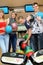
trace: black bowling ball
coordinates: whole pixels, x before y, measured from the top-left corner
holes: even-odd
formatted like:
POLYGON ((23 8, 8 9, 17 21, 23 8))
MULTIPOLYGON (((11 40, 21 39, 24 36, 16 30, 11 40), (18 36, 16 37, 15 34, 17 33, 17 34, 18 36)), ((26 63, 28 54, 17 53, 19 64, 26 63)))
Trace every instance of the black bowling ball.
POLYGON ((31 13, 30 17, 31 15, 30 23, 34 22, 34 17, 31 13))

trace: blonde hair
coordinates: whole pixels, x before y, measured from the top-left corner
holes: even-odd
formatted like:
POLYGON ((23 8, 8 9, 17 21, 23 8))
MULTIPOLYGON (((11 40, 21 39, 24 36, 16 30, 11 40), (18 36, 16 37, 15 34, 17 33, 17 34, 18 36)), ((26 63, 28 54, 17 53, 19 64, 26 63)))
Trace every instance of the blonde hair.
POLYGON ((4 14, 4 11, 2 10, 0 10, 0 13, 3 13, 3 14, 2 18, 5 19, 4 14))

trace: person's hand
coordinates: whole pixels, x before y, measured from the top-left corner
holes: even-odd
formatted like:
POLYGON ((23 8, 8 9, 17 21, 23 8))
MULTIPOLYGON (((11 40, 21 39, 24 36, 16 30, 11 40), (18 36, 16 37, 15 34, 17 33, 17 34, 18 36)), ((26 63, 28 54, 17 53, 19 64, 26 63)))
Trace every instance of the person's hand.
POLYGON ((30 14, 26 19, 28 22, 31 18, 31 17, 30 14))
POLYGON ((26 41, 22 42, 26 44, 29 45, 30 41, 25 40, 26 41))
POLYGON ((41 17, 39 16, 37 16, 37 20, 40 21, 41 21, 41 17))
POLYGON ((22 43, 27 43, 27 40, 26 40, 22 43))
POLYGON ((15 28, 15 30, 13 27, 13 31, 17 31, 18 29, 19 28, 15 28))

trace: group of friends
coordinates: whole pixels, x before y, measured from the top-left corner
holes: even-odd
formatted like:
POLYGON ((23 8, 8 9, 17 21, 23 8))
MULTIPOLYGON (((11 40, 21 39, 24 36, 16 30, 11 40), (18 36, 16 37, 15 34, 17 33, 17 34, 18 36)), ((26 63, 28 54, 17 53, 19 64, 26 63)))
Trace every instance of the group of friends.
MULTIPOLYGON (((23 16, 19 16, 18 19, 18 23, 20 24, 24 24, 26 26, 27 30, 26 34, 27 32, 28 34, 28 38, 23 42, 26 43, 29 41, 31 42, 29 44, 34 51, 35 52, 41 49, 43 49, 43 18, 41 18, 41 16, 36 15, 40 12, 41 13, 43 13, 39 11, 39 7, 38 3, 35 2, 34 4, 33 2, 34 14, 28 15, 28 17, 24 18, 23 16), (32 15, 34 19, 33 20, 31 19, 32 17, 32 15)), ((0 48, 2 49, 2 53, 10 52, 11 46, 12 44, 12 51, 15 52, 16 52, 17 39, 17 35, 16 32, 13 32, 9 34, 5 32, 5 28, 7 25, 11 25, 12 23, 16 22, 16 19, 17 15, 13 10, 10 17, 11 18, 5 19, 4 14, 4 13, 1 9, 0 11, 0 48)))

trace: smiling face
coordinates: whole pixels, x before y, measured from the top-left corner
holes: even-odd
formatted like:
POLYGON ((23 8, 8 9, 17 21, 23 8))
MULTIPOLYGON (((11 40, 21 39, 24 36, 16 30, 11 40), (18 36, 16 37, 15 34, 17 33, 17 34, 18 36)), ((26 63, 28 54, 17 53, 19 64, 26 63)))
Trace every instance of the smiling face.
POLYGON ((11 14, 12 19, 13 18, 17 17, 16 16, 14 12, 11 14))
POLYGON ((24 24, 24 20, 26 20, 21 16, 19 16, 18 19, 18 23, 23 24, 24 24))
POLYGON ((38 4, 34 4, 33 7, 35 12, 38 12, 39 11, 39 7, 38 4))

